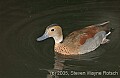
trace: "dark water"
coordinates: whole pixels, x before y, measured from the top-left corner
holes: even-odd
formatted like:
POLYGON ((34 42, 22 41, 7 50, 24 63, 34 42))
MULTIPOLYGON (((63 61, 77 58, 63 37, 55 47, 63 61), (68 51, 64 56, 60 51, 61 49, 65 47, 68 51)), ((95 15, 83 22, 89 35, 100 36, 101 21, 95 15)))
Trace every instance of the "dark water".
MULTIPOLYGON (((106 76, 102 75, 98 76, 100 78, 111 77, 115 78, 119 78, 120 76, 120 50, 119 52, 120 44, 120 4, 119 6, 120 2, 119 0, 111 0, 107 1, 103 0, 100 1, 96 0, 85 0, 87 1, 81 0, 34 0, 11 0, 7 1, 3 0, 4 1, 0 1, 0 78, 52 78, 52 76, 48 74, 52 71, 55 72, 59 70, 63 70, 69 72, 73 70, 76 71, 85 71, 83 72, 90 71, 95 71, 99 72, 106 71, 115 71, 119 73, 118 75, 110 76, 111 75, 106 76), (36 42, 36 38, 44 33, 45 28, 49 25, 53 23, 57 23, 60 24, 63 29, 63 33, 65 37, 67 35, 72 31, 76 29, 81 28, 82 28, 88 25, 100 23, 104 22, 105 21, 110 21, 110 22, 109 26, 116 29, 115 30, 109 37, 110 41, 110 43, 101 46, 93 52, 80 56, 63 56, 55 54, 53 49, 54 43, 53 39, 48 39, 42 42, 36 42)), ((63 75, 61 76, 54 76, 57 78, 59 77, 62 78, 88 77, 89 78, 94 76, 90 76, 86 75, 82 76, 81 75, 75 76, 67 76, 63 75)))

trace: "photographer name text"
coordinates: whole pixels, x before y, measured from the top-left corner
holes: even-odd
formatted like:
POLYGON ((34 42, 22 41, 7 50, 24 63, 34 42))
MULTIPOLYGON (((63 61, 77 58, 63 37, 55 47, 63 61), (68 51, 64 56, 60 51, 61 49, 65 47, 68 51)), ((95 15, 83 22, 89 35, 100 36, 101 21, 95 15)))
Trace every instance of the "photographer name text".
POLYGON ((77 75, 79 75, 84 76, 82 75, 95 76, 105 75, 108 76, 114 76, 119 75, 119 72, 115 71, 53 71, 55 72, 51 71, 50 74, 51 75, 74 75, 72 76, 77 75))

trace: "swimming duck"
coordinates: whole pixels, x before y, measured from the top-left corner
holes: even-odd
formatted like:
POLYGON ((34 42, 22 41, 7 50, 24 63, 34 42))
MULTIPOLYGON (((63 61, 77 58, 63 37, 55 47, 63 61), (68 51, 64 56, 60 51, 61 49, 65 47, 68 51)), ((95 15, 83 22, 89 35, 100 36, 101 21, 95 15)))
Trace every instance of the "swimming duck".
POLYGON ((38 38, 37 37, 37 41, 41 41, 46 39, 47 38, 51 37, 53 38, 55 42, 54 49, 55 52, 65 55, 76 55, 88 53, 94 50, 100 46, 102 44, 108 43, 111 40, 105 38, 110 34, 111 34, 110 28, 108 28, 107 24, 110 22, 108 21, 100 24, 91 25, 86 27, 85 28, 74 31, 68 35, 65 39, 63 39, 62 28, 57 24, 52 24, 47 27, 45 31, 44 35, 38 38))

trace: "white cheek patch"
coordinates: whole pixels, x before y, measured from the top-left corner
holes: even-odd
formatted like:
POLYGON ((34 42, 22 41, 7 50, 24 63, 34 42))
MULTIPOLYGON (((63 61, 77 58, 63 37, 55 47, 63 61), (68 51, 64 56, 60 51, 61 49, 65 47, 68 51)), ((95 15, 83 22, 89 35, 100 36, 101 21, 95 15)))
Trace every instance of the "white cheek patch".
POLYGON ((80 46, 80 54, 84 54, 94 50, 98 47, 99 47, 102 41, 106 36, 106 32, 105 31, 101 31, 99 32, 96 34, 94 34, 96 35, 92 38, 87 39, 85 43, 84 44, 80 46))

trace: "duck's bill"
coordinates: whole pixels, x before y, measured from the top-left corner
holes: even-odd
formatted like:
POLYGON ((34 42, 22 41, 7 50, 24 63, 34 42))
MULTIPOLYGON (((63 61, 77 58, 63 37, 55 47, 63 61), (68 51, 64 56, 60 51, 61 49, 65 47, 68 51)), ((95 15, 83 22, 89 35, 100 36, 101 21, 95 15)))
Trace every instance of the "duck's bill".
POLYGON ((44 33, 44 35, 38 38, 37 37, 37 41, 41 41, 46 39, 50 37, 46 34, 48 33, 44 33))

